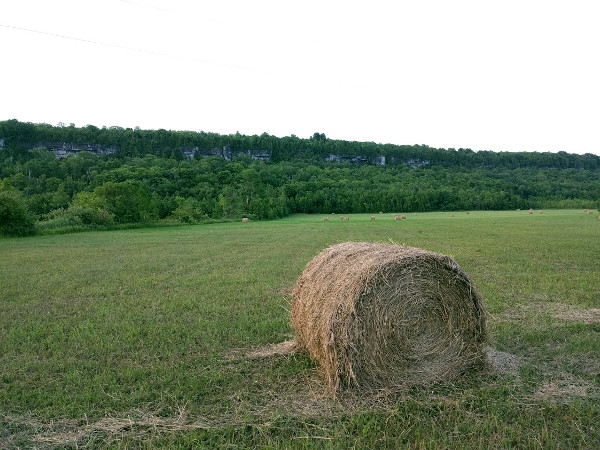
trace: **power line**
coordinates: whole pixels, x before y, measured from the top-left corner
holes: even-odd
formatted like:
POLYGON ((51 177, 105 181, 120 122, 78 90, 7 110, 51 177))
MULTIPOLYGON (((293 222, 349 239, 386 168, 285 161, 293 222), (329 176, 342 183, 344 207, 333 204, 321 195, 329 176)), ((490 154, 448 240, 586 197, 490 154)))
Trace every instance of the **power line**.
POLYGON ((15 26, 10 25, 0 24, 0 27, 17 30, 49 36, 65 39, 94 44, 97 45, 110 47, 152 54, 163 56, 171 56, 166 54, 141 49, 103 42, 87 39, 70 36, 59 34, 27 28, 15 26))
POLYGON ((81 38, 65 35, 10 25, 0 24, 0 27, 15 30, 22 31, 64 39, 102 46, 143 53, 155 56, 173 58, 197 63, 236 69, 240 70, 253 71, 253 69, 246 67, 214 62, 160 52, 138 48, 125 46, 117 44, 113 44, 94 40, 81 38))

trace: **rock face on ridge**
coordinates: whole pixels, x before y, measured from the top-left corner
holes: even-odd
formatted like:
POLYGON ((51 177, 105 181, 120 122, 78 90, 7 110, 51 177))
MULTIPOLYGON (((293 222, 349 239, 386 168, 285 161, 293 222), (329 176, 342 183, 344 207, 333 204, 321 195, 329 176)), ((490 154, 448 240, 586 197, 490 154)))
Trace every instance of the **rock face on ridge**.
POLYGON ((71 142, 40 142, 35 144, 32 148, 45 148, 53 152, 57 158, 64 158, 70 155, 75 155, 82 151, 87 151, 99 155, 103 155, 116 153, 118 150, 118 146, 114 145, 93 144, 89 143, 79 144, 71 142))
MULTIPOLYGON (((97 155, 108 155, 116 153, 120 150, 118 145, 112 145, 85 143, 80 143, 57 141, 44 141, 33 144, 26 144, 25 146, 31 149, 36 148, 44 148, 53 152, 57 158, 65 158, 71 155, 77 155, 80 151, 85 151, 93 153, 97 155)), ((196 147, 182 147, 178 148, 185 157, 192 159, 197 156, 204 157, 218 156, 231 161, 234 157, 245 155, 255 160, 270 161, 272 156, 272 151, 267 149, 257 150, 233 150, 228 146, 207 149, 196 147)), ((327 162, 342 162, 354 165, 370 164, 382 166, 386 165, 387 161, 385 156, 380 155, 370 158, 363 155, 358 155, 354 156, 338 154, 330 154, 322 158, 327 162)), ((4 148, 5 139, 0 137, 0 150, 4 148)), ((416 166, 427 165, 429 161, 420 162, 416 166)), ((390 162, 395 163, 397 158, 391 158, 390 162)), ((154 150, 171 150, 166 148, 154 150)))
POLYGON ((267 149, 261 150, 250 150, 232 151, 229 146, 220 147, 209 149, 201 149, 197 147, 185 147, 181 148, 182 153, 190 158, 194 158, 195 153, 201 156, 220 156, 227 160, 231 160, 234 156, 245 155, 249 156, 253 159, 258 160, 269 161, 272 155, 272 151, 267 149))

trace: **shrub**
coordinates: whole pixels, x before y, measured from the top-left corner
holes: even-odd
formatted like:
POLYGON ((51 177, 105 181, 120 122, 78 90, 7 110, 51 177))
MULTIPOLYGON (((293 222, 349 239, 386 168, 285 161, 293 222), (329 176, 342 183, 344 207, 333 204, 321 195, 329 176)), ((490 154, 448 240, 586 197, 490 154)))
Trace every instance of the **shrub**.
POLYGON ((187 223, 193 223, 208 219, 209 216, 202 210, 202 206, 199 201, 193 198, 185 198, 177 196, 176 199, 177 208, 172 213, 172 217, 173 217, 180 222, 187 223))
POLYGON ((84 207, 77 205, 72 205, 66 209, 63 208, 52 211, 44 216, 44 227, 52 229, 57 228, 85 226, 92 228, 99 226, 109 226, 115 224, 114 215, 103 209, 99 209, 88 207, 84 207))
POLYGON ((35 219, 33 215, 28 209, 26 205, 25 200, 21 195, 16 192, 4 191, 0 191, 0 234, 8 236, 23 236, 35 234, 35 219))
POLYGON ((105 205, 107 211, 113 214, 116 222, 121 223, 129 223, 142 222, 154 218, 158 213, 156 197, 146 185, 136 180, 129 180, 121 183, 108 182, 96 188, 93 192, 93 196, 99 199, 102 205, 105 205))

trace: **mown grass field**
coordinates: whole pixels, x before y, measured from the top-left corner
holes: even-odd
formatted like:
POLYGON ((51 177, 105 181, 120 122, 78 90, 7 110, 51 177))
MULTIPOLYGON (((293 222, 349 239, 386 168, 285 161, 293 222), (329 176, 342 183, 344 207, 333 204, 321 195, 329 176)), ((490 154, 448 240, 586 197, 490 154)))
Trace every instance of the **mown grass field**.
POLYGON ((347 223, 332 215, 327 223, 319 216, 296 216, 272 222, 230 223, 71 234, 0 240, 0 448, 140 447, 225 448, 271 447, 366 448, 512 448, 599 448, 600 440, 600 220, 579 210, 551 210, 529 215, 527 211, 427 213, 394 222, 392 215, 351 215, 347 223), (350 240, 391 241, 451 255, 468 272, 484 297, 492 346, 502 356, 497 371, 472 376, 453 384, 419 388, 379 399, 331 398, 311 360, 304 355, 250 358, 252 350, 292 338, 288 319, 289 291, 306 264, 327 245, 350 240))

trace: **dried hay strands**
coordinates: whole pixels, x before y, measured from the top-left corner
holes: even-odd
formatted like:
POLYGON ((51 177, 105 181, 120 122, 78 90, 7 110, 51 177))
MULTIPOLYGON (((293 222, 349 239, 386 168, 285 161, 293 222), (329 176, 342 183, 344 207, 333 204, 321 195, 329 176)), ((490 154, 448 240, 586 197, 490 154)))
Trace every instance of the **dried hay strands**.
POLYGON ((484 347, 487 336, 482 298, 468 276, 452 258, 412 247, 378 243, 348 242, 329 247, 316 256, 306 267, 293 289, 292 298, 291 324, 296 333, 297 350, 308 352, 324 369, 330 386, 335 389, 356 388, 363 391, 383 389, 400 389, 407 386, 454 379, 485 361, 484 347))

